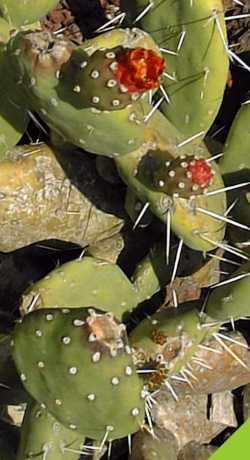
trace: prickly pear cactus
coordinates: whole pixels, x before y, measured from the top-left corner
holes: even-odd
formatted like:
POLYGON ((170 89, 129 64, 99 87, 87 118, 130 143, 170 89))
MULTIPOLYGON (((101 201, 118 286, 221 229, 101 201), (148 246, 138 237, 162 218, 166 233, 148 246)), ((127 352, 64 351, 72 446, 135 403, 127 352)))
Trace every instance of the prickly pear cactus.
POLYGON ((224 282, 219 283, 217 288, 215 287, 209 297, 206 307, 206 312, 210 317, 222 322, 227 322, 250 316, 249 300, 250 280, 250 263, 246 262, 224 282))
POLYGON ((146 0, 123 0, 120 7, 127 13, 130 19, 129 23, 136 19, 136 23, 144 30, 151 34, 160 47, 166 62, 164 78, 162 85, 162 93, 164 100, 161 109, 166 116, 187 138, 198 135, 198 143, 205 134, 215 118, 221 103, 227 79, 229 58, 226 51, 227 43, 223 6, 221 0, 207 0, 200 2, 191 2, 184 0, 167 4, 161 0, 150 1, 146 0))
POLYGON ((17 454, 16 460, 22 460, 25 458, 31 458, 35 456, 43 455, 47 460, 76 460, 79 458, 79 454, 83 451, 84 439, 80 434, 66 428, 61 424, 42 406, 35 402, 33 402, 28 404, 26 409, 21 432, 21 438, 17 454))
POLYGON ((125 181, 154 214, 167 224, 169 220, 173 231, 183 240, 185 244, 193 249, 207 251, 215 248, 224 239, 225 227, 226 196, 223 190, 224 185, 217 164, 209 158, 209 154, 204 145, 196 147, 181 142, 179 134, 171 124, 159 114, 155 114, 154 119, 150 120, 148 126, 149 136, 152 135, 152 140, 141 148, 121 157, 115 159, 120 174, 125 181), (157 123, 155 136, 150 132, 157 123))
POLYGON ((12 28, 30 24, 36 21, 47 14, 50 10, 56 6, 59 0, 40 0, 34 4, 33 0, 18 0, 18 3, 14 0, 0 0, 0 11, 2 15, 8 22, 12 27, 12 28))
POLYGON ((248 230, 240 229, 230 229, 230 235, 234 241, 247 241, 250 237, 250 171, 249 148, 250 145, 248 136, 245 135, 247 132, 250 120, 250 105, 246 103, 242 104, 234 120, 229 132, 224 148, 222 157, 219 163, 226 185, 232 189, 229 192, 229 204, 232 204, 237 199, 236 205, 232 208, 232 214, 235 220, 249 227, 248 230))
POLYGON ((144 417, 144 404, 142 386, 132 361, 131 350, 127 342, 125 326, 121 324, 111 314, 92 309, 43 309, 26 315, 21 324, 17 325, 13 338, 14 342, 13 355, 23 383, 33 397, 47 408, 56 419, 69 429, 101 442, 123 437, 138 430, 143 423, 144 417))
MULTIPOLYGON (((110 110, 109 99, 113 109, 119 108, 120 100, 116 96, 112 97, 113 89, 109 83, 111 74, 108 75, 107 86, 103 88, 101 76, 102 72, 96 68, 95 53, 102 57, 100 65, 107 69, 107 62, 114 63, 112 58, 106 57, 113 55, 112 49, 118 46, 127 49, 145 49, 144 66, 147 66, 147 54, 151 49, 155 60, 156 72, 152 82, 158 84, 161 68, 158 72, 160 59, 154 51, 157 47, 149 36, 138 29, 128 30, 118 30, 93 39, 84 43, 81 47, 75 50, 72 43, 60 37, 53 37, 47 33, 35 33, 19 34, 10 41, 8 47, 9 56, 13 67, 18 75, 30 105, 52 129, 64 139, 91 152, 112 157, 126 153, 142 144, 144 139, 144 125, 140 120, 144 116, 139 102, 127 105, 123 110, 110 110), (72 79, 77 76, 75 68, 77 60, 78 71, 91 90, 81 95, 82 87, 80 81, 73 84, 72 79), (106 100, 101 107, 106 109, 100 111, 100 103, 102 96, 106 100), (98 48, 105 48, 108 52, 103 52, 98 48), (73 52, 73 64, 70 59, 73 52), (112 136, 109 135, 112 128, 112 136)), ((131 96, 132 100, 139 98, 138 94, 133 92, 131 96)), ((123 82, 122 75, 118 74, 118 83, 123 82)), ((119 89, 120 98, 123 92, 119 89)))
POLYGON ((134 350, 134 356, 138 367, 142 369, 142 375, 150 391, 155 391, 162 387, 168 386, 168 379, 177 375, 184 370, 185 373, 186 366, 191 360, 196 351, 198 346, 216 330, 216 326, 206 327, 201 327, 201 321, 197 310, 187 305, 183 305, 177 309, 163 309, 155 314, 150 318, 145 319, 134 329, 130 335, 130 342, 134 350))
POLYGON ((9 24, 4 18, 0 17, 0 43, 5 43, 9 40, 10 36, 11 28, 9 24))
POLYGON ((72 308, 87 307, 93 305, 98 308, 111 312, 119 319, 127 312, 135 308, 137 304, 137 291, 127 277, 117 265, 93 258, 94 257, 85 257, 65 264, 54 270, 44 278, 31 287, 24 296, 21 309, 24 314, 29 313, 30 309, 68 307, 72 308))

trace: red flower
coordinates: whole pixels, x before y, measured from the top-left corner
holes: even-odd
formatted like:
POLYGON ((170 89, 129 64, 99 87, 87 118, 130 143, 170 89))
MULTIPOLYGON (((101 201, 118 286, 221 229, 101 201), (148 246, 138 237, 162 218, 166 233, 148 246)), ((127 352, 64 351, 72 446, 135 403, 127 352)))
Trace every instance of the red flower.
POLYGON ((164 69, 165 60, 158 56, 154 51, 142 48, 136 48, 120 53, 116 62, 118 63, 117 68, 114 72, 114 77, 121 85, 125 86, 130 93, 137 92, 141 93, 151 89, 158 88, 160 84, 159 79, 164 69))
POLYGON ((211 182, 211 180, 213 176, 212 172, 211 167, 204 159, 198 159, 191 161, 186 170, 192 174, 192 178, 191 179, 193 183, 203 188, 209 186, 211 182))

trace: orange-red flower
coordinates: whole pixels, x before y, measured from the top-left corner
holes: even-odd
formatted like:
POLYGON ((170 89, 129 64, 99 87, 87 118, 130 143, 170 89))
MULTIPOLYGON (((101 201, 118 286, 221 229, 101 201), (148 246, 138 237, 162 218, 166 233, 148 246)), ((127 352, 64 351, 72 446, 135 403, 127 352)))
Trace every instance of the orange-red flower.
POLYGON ((159 79, 163 72, 165 61, 153 51, 148 49, 140 48, 134 48, 121 53, 120 54, 117 60, 118 64, 116 69, 114 72, 114 78, 131 93, 136 92, 141 93, 151 89, 158 88, 160 84, 159 79))
POLYGON ((186 170, 192 174, 192 178, 191 179, 193 183, 203 188, 209 186, 211 182, 211 180, 213 176, 211 166, 203 159, 195 159, 197 160, 193 160, 188 166, 186 170))

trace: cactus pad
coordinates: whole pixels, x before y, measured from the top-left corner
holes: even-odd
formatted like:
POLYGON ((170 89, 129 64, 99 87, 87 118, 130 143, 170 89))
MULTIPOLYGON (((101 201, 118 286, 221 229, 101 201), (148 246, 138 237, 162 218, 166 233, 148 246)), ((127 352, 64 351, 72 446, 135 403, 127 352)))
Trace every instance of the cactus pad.
POLYGON ((198 311, 194 308, 190 309, 184 305, 176 309, 161 310, 150 318, 143 321, 138 325, 130 335, 130 342, 134 350, 134 354, 137 365, 143 369, 152 369, 154 372, 142 374, 150 391, 154 391, 164 386, 169 377, 181 371, 191 359, 193 355, 197 350, 197 346, 206 338, 209 336, 213 328, 206 327, 202 328, 200 322, 198 311))
MULTIPOLYGON (((20 78, 20 87, 25 93, 31 109, 37 112, 49 127, 63 139, 93 153, 114 157, 130 152, 132 147, 137 148, 143 143, 145 127, 143 120, 144 114, 139 101, 120 110, 111 111, 105 110, 101 111, 95 107, 79 107, 79 93, 72 90, 73 84, 66 85, 60 78, 60 73, 70 59, 74 48, 72 43, 61 37, 54 37, 47 33, 34 33, 18 34, 9 41, 8 51, 13 69, 20 78), (112 128, 112 136, 109 135, 112 128)), ((152 41, 148 36, 134 28, 132 32, 128 30, 105 34, 102 40, 98 37, 85 43, 79 48, 85 52, 90 49, 95 52, 100 48, 114 48, 118 46, 137 47, 151 47, 152 41)), ((90 81, 95 82, 95 78, 90 81)))
POLYGON ((22 322, 15 328, 13 355, 23 383, 30 393, 37 401, 46 406, 49 412, 65 426, 95 440, 112 439, 123 437, 138 430, 144 419, 144 404, 141 384, 132 361, 131 352, 126 336, 126 328, 115 319, 112 314, 92 309, 46 309, 33 312, 25 316, 22 322))
POLYGON ((126 12, 132 23, 137 18, 137 22, 142 29, 151 34, 155 41, 159 44, 166 61, 166 70, 162 86, 168 96, 162 105, 161 110, 172 123, 188 138, 200 133, 198 143, 205 134, 213 122, 219 109, 223 96, 227 80, 229 59, 226 50, 227 44, 223 5, 221 0, 210 0, 196 1, 180 0, 172 2, 166 2, 162 0, 121 0, 121 9, 126 12))
POLYGON ((10 23, 12 27, 17 27, 33 23, 34 22, 44 16, 52 9, 58 4, 58 0, 40 0, 35 2, 35 5, 33 0, 18 0, 18 2, 15 0, 0 0, 0 10, 4 18, 10 23))
POLYGON ((33 305, 32 309, 66 307, 75 308, 93 305, 106 311, 111 311, 117 318, 121 318, 125 312, 131 310, 136 307, 137 303, 136 292, 132 284, 126 276, 118 266, 114 264, 90 257, 85 257, 67 263, 54 270, 41 280, 31 287, 24 297, 22 309, 23 313, 29 312, 29 305, 33 305), (33 301, 34 297, 37 299, 35 303, 33 301))
POLYGON ((42 406, 36 402, 28 403, 25 414, 21 432, 21 438, 16 460, 30 459, 41 456, 47 460, 77 460, 83 443, 83 437, 78 433, 73 432, 62 425, 42 406))
POLYGON ((206 313, 212 318, 223 323, 224 322, 228 322, 232 320, 236 320, 242 317, 250 317, 250 311, 249 299, 250 289, 250 262, 248 261, 241 266, 235 273, 228 278, 226 284, 214 288, 214 289, 210 295, 206 307, 206 313))

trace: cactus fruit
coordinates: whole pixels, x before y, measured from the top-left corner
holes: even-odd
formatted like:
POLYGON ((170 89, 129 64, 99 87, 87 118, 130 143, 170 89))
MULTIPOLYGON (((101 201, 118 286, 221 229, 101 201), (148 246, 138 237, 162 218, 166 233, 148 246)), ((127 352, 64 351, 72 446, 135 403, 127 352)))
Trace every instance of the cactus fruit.
POLYGON ((27 25, 32 23, 44 16, 53 8, 58 4, 58 0, 40 0, 34 5, 33 0, 18 0, 18 3, 14 0, 0 0, 0 11, 2 15, 8 22, 13 28, 27 25))
POLYGON ((72 54, 71 58, 61 71, 60 80, 68 87, 78 94, 78 104, 80 108, 88 107, 92 107, 98 110, 108 110, 106 111, 120 110, 132 104, 146 91, 159 86, 159 79, 163 71, 163 59, 151 50, 143 48, 137 48, 131 49, 119 46, 108 49, 98 49, 90 56, 81 48, 76 49, 72 54))
POLYGON ((143 159, 142 159, 137 176, 143 178, 155 191, 162 192, 173 198, 181 197, 186 199, 200 195, 206 194, 208 188, 211 184, 213 179, 213 173, 211 165, 203 158, 191 155, 183 155, 175 158, 168 154, 168 152, 149 151, 145 158, 145 165, 143 159))
POLYGON ((135 308, 137 304, 137 293, 132 284, 118 266, 107 262, 90 257, 86 257, 69 262, 57 268, 44 278, 36 283, 28 290, 24 296, 21 310, 24 315, 30 311, 30 305, 32 305, 32 309, 49 308, 58 308, 67 307, 74 308, 85 307, 93 305, 97 308, 112 312, 119 320, 127 312, 135 308))
POLYGON ((8 158, 0 163, 0 187, 1 191, 0 200, 0 212, 2 224, 0 231, 0 250, 7 252, 43 240, 54 239, 73 242, 82 246, 95 243, 100 240, 118 233, 124 222, 122 218, 123 211, 120 199, 113 188, 99 178, 94 163, 87 157, 82 157, 81 152, 71 151, 70 160, 68 156, 60 157, 59 153, 44 144, 18 147, 10 152, 8 158))
POLYGON ((13 355, 23 383, 33 397, 47 408, 56 419, 68 428, 100 442, 123 437, 138 430, 143 423, 144 417, 144 404, 142 386, 132 361, 131 350, 128 344, 124 325, 119 323, 110 313, 105 313, 93 308, 89 309, 44 309, 33 312, 25 316, 21 323, 16 326, 13 338, 14 342, 13 355))
POLYGON ((215 118, 221 104, 227 80, 229 59, 226 50, 226 32, 222 0, 205 0, 201 2, 189 2, 183 0, 167 5, 161 0, 150 1, 146 0, 123 0, 120 7, 125 11, 132 22, 138 17, 137 23, 142 29, 151 34, 160 47, 166 61, 164 79, 162 84, 164 99, 161 109, 164 114, 187 138, 199 134, 196 142, 204 137, 215 118), (199 46, 194 46, 195 42, 199 46))
POLYGON ((66 428, 61 424, 41 405, 35 402, 30 402, 26 409, 21 432, 21 438, 17 454, 16 460, 31 459, 37 456, 43 456, 48 460, 76 460, 79 458, 79 454, 83 451, 84 439, 80 434, 66 428))

